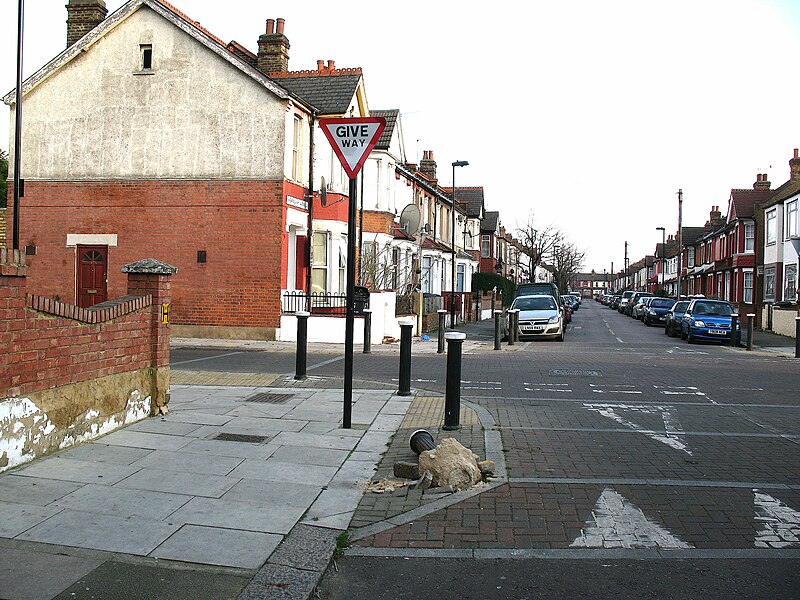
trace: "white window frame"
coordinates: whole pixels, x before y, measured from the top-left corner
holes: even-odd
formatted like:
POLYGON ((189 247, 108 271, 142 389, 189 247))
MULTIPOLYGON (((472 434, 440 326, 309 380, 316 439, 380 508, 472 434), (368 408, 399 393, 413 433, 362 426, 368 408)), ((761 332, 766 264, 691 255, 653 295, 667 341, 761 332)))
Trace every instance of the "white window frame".
POLYGON ((753 253, 755 244, 755 223, 744 223, 744 253, 753 253))
POLYGON ((328 271, 330 250, 329 245, 330 234, 326 231, 314 231, 312 241, 312 292, 316 284, 317 290, 315 291, 326 293, 329 291, 329 282, 328 271), (315 271, 318 276, 321 272, 324 285, 320 285, 319 276, 315 277, 315 271), (322 244, 318 243, 320 239, 324 240, 322 244), (319 250, 325 250, 321 253, 319 250))
POLYGON ((291 174, 292 180, 299 182, 302 176, 302 136, 301 132, 302 118, 300 115, 295 114, 293 121, 292 144, 292 155, 291 174))
POLYGON ((797 293, 798 281, 797 264, 786 264, 784 270, 783 300, 793 302, 797 301, 797 293))
POLYGON ((775 302, 775 290, 776 268, 774 267, 765 267, 764 272, 764 302, 775 302))
POLYGON ((481 258, 491 258, 491 235, 487 234, 481 234, 481 258))
POLYGON ((798 236, 798 200, 796 199, 786 203, 786 227, 785 225, 786 234, 785 238, 790 239, 798 236))
POLYGON ((743 270, 743 283, 742 292, 743 296, 742 299, 744 303, 751 304, 753 303, 753 270, 743 270))
POLYGON ((765 231, 765 242, 768 246, 776 243, 776 210, 772 209, 766 213, 766 217, 765 220, 766 224, 765 231))
POLYGON ((466 272, 465 264, 461 263, 456 265, 456 291, 461 292, 465 292, 466 272))

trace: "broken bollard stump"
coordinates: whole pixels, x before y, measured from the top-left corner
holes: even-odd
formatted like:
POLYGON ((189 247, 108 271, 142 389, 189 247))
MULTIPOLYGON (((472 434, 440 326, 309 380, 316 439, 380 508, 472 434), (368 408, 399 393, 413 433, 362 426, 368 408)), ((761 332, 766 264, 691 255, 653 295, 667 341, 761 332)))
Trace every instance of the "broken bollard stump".
POLYGON ((399 461, 394 464, 393 473, 395 477, 415 480, 419 479, 420 475, 419 465, 413 462, 399 461))

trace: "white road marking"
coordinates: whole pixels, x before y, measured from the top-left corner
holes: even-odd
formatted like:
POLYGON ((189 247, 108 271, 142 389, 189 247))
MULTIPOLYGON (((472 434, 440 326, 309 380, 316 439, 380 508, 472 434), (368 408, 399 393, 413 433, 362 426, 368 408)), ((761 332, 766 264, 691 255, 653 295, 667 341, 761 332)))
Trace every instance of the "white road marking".
POLYGON ((674 414, 674 407, 669 406, 647 405, 601 404, 584 403, 584 407, 635 431, 642 433, 654 440, 686 453, 691 456, 692 452, 683 438, 684 432, 677 418, 674 414), (638 412, 644 414, 659 414, 665 426, 665 434, 656 433, 622 417, 616 411, 638 412))
POLYGON ((765 391, 764 388, 752 388, 732 387, 724 387, 719 389, 722 389, 720 390, 741 391, 765 391))
POLYGON ((618 337, 616 337, 616 340, 620 343, 624 343, 622 339, 618 337))
POLYGON ((694 546, 678 538, 663 527, 647 518, 640 508, 610 488, 606 488, 599 497, 592 512, 592 516, 586 523, 580 534, 569 546, 575 548, 643 548, 690 549, 694 546))
POLYGON ((784 548, 794 546, 800 546, 800 512, 793 510, 777 499, 767 494, 762 493, 754 489, 754 502, 757 521, 764 525, 756 534, 755 541, 755 547, 766 548, 784 548))
POLYGON ((665 390, 661 390, 660 393, 666 395, 683 395, 702 396, 706 396, 705 392, 695 391, 679 391, 665 390))
POLYGON ((574 390, 569 389, 549 388, 536 388, 524 387, 525 391, 534 391, 551 392, 556 393, 561 392, 566 393, 570 393, 574 390))
POLYGON ((549 383, 529 382, 523 382, 523 385, 526 386, 538 385, 541 386, 554 386, 558 387, 559 386, 564 387, 570 384, 565 383, 549 383))

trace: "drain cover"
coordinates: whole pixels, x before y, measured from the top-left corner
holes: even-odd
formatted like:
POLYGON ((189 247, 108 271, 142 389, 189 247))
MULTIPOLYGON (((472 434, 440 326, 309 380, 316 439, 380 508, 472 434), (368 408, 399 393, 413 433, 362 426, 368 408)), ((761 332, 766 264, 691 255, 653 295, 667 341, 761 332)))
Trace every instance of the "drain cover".
POLYGON ((555 369, 549 371, 549 375, 554 376, 577 376, 598 377, 602 376, 602 372, 598 370, 588 369, 555 369))
POLYGON ((254 443, 262 443, 270 439, 268 436, 252 435, 248 434, 226 433, 220 433, 211 439, 217 440, 237 442, 254 443))
POLYGON ((245 402, 279 404, 283 404, 293 397, 293 394, 260 393, 257 393, 245 399, 245 402))

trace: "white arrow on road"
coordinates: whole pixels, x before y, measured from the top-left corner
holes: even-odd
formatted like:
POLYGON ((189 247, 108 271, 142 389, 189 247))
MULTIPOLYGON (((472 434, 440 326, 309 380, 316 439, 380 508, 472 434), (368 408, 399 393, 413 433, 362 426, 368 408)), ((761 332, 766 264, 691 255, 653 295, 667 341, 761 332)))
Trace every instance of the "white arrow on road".
POLYGON ((691 549, 695 546, 681 540, 666 529, 646 517, 640 508, 612 489, 606 488, 599 497, 592 512, 592 516, 586 523, 580 534, 569 546, 575 548, 642 548, 691 549))
POLYGON ((754 502, 757 521, 764 525, 756 534, 754 546, 765 548, 784 548, 794 546, 800 546, 800 512, 793 510, 777 499, 767 494, 762 493, 754 489, 754 502))
POLYGON ((684 438, 684 432, 674 412, 674 407, 654 405, 652 406, 616 404, 584 404, 584 407, 635 431, 639 432, 659 442, 686 453, 691 456, 692 452, 689 448, 684 438), (645 428, 634 422, 624 418, 617 411, 637 412, 643 414, 660 414, 665 427, 664 434, 645 428))

